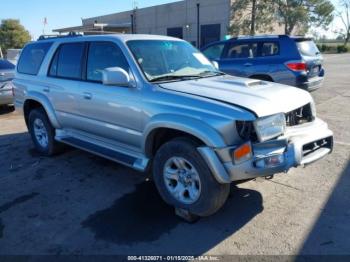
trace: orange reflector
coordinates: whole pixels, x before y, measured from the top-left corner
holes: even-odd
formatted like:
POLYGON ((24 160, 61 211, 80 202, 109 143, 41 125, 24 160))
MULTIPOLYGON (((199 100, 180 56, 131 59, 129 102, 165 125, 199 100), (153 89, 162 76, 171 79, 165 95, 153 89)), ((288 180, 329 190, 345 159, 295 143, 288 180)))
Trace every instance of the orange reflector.
POLYGON ((251 157, 252 155, 252 151, 250 143, 246 143, 235 150, 233 154, 235 162, 239 162, 241 160, 247 159, 251 157))

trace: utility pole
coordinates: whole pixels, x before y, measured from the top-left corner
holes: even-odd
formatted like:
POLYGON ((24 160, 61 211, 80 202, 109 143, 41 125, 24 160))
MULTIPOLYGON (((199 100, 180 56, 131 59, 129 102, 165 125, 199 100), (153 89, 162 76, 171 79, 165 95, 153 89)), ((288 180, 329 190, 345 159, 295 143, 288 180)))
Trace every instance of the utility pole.
POLYGON ((252 0, 252 9, 251 24, 250 35, 255 35, 255 30, 256 14, 256 1, 258 0, 252 0))
POLYGON ((131 17, 132 21, 131 25, 132 29, 131 27, 132 34, 136 34, 136 18, 138 17, 136 17, 138 6, 138 5, 137 1, 133 1, 133 11, 131 17))
POLYGON ((197 46, 199 49, 201 45, 200 42, 200 3, 197 3, 196 7, 197 5, 197 46))

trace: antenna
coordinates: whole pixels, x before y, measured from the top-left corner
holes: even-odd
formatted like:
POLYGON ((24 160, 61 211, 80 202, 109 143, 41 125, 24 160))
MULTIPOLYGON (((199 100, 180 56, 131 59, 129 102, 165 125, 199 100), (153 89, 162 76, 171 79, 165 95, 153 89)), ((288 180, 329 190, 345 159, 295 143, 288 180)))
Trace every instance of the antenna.
POLYGON ((132 9, 134 10, 138 9, 138 2, 135 0, 132 2, 132 9))

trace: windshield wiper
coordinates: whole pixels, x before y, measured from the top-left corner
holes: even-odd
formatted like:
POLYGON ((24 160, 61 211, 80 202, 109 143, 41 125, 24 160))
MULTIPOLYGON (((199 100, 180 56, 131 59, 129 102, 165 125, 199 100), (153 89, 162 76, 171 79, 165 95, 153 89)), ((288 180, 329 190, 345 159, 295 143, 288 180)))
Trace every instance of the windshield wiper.
POLYGON ((150 80, 150 82, 166 81, 169 80, 182 80, 196 78, 201 78, 201 76, 199 75, 162 75, 164 76, 156 77, 150 80))

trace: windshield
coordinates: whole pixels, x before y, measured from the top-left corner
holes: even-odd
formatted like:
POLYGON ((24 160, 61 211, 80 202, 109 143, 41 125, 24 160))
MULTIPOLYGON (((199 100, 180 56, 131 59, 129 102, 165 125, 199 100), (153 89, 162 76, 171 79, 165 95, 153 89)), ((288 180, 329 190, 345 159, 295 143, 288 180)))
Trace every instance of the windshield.
POLYGON ((316 45, 312 40, 307 40, 309 41, 303 41, 297 42, 297 45, 299 50, 302 55, 309 56, 315 56, 319 54, 321 54, 320 53, 316 45))
POLYGON ((0 60, 0 70, 10 70, 15 68, 15 66, 13 64, 6 60, 0 60))
POLYGON ((215 75, 220 74, 206 57, 190 44, 186 42, 180 41, 152 40, 131 40, 127 44, 144 74, 150 82, 165 81, 177 81, 191 78, 212 76, 215 75))

